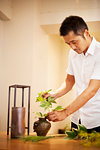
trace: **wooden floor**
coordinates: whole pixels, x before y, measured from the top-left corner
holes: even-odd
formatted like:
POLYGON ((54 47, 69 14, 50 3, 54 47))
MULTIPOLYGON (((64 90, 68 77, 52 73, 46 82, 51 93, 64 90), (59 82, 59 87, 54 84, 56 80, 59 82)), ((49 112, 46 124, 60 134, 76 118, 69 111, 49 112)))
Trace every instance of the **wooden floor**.
POLYGON ((82 145, 81 145, 79 141, 71 140, 67 140, 63 138, 65 137, 58 137, 50 139, 49 139, 35 143, 31 142, 24 142, 23 140, 17 139, 10 139, 9 135, 8 138, 5 132, 0 132, 0 150, 98 150, 98 148, 90 147, 92 148, 87 148, 82 145))

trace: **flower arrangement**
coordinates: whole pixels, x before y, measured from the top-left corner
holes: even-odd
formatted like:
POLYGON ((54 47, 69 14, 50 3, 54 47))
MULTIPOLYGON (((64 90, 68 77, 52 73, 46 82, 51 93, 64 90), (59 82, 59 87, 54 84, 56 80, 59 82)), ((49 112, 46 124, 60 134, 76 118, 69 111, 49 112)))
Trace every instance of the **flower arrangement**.
POLYGON ((51 89, 47 91, 43 91, 39 93, 38 92, 38 97, 36 98, 36 102, 39 102, 40 103, 40 107, 43 108, 45 113, 43 114, 42 112, 38 112, 34 113, 37 115, 35 116, 39 118, 40 117, 44 118, 47 117, 47 113, 51 111, 58 111, 63 109, 62 106, 58 106, 54 109, 52 109, 53 102, 54 104, 58 103, 56 102, 54 97, 49 96, 47 99, 41 95, 51 92, 49 91, 51 91, 51 89))

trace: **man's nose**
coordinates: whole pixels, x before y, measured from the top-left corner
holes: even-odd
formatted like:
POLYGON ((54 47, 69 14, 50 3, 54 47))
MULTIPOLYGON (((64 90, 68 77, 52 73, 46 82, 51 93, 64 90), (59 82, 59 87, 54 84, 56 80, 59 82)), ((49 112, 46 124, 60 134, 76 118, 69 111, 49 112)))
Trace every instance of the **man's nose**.
POLYGON ((70 44, 70 46, 73 50, 77 48, 76 47, 74 44, 70 44))

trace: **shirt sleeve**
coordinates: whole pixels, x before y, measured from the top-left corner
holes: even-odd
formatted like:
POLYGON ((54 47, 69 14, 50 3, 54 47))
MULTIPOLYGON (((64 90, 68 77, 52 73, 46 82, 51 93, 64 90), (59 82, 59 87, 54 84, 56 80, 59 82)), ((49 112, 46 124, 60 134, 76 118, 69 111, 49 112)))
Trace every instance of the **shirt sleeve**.
POLYGON ((68 61, 68 66, 67 71, 66 69, 67 74, 74 75, 72 64, 72 56, 71 49, 69 54, 68 61))
POLYGON ((100 58, 99 56, 96 60, 94 67, 94 68, 91 78, 92 79, 100 80, 100 58))

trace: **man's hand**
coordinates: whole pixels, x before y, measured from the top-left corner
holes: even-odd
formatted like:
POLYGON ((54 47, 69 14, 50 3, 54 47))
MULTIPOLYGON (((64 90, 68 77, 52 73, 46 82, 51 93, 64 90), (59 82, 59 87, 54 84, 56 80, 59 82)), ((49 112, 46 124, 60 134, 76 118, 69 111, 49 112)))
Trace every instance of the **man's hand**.
POLYGON ((47 114, 47 118, 50 122, 51 121, 55 122, 64 120, 67 116, 66 111, 64 110, 60 111, 53 111, 47 114))
POLYGON ((43 92, 42 97, 48 99, 49 96, 50 98, 50 96, 55 98, 56 99, 55 97, 55 93, 54 92, 50 92, 48 93, 44 93, 43 92))

